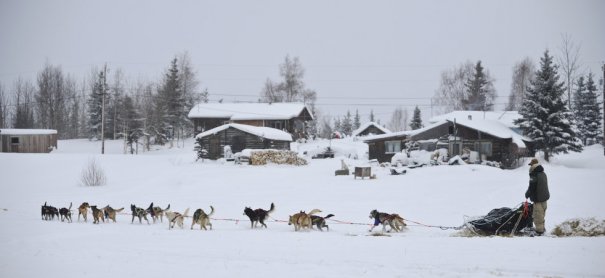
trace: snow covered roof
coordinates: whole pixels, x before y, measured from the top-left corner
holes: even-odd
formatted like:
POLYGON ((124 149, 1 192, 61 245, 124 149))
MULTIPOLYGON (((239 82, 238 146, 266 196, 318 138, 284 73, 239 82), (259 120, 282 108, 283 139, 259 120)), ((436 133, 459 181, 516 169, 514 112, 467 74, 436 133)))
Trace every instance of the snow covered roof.
MULTIPOLYGON (((531 142, 532 140, 524 136, 520 135, 508 127, 502 122, 494 120, 473 120, 457 119, 455 123, 502 139, 510 139, 520 148, 527 148, 524 142, 531 142)), ((405 136, 412 137, 417 134, 421 133, 442 125, 448 122, 453 122, 453 120, 440 120, 430 125, 420 129, 396 132, 368 137, 364 142, 373 141, 388 138, 392 138, 405 136)))
POLYGON ((469 115, 472 120, 489 120, 498 121, 502 123, 506 126, 510 128, 516 127, 513 121, 522 117, 517 111, 454 111, 443 115, 436 116, 429 119, 429 123, 433 123, 444 120, 454 121, 455 118, 456 121, 465 120, 469 120, 469 115))
POLYGON ((218 133, 229 128, 233 128, 261 137, 273 140, 286 141, 292 141, 292 137, 291 134, 274 128, 264 127, 258 127, 249 125, 230 123, 209 130, 198 134, 195 138, 201 138, 218 133))
POLYGON ((373 141, 387 138, 391 138, 407 136, 410 137, 414 135, 425 131, 446 123, 448 121, 442 120, 441 120, 423 128, 414 130, 410 130, 395 132, 367 137, 364 141, 365 142, 373 141))
POLYGON ((0 134, 7 135, 42 135, 53 134, 57 134, 57 130, 47 129, 0 129, 0 134))
POLYGON ((379 124, 375 122, 368 122, 362 125, 357 129, 352 132, 352 136, 357 136, 366 129, 371 126, 373 126, 382 131, 385 133, 391 133, 391 131, 383 127, 379 124))
POLYGON ((299 116, 306 108, 305 104, 301 103, 200 103, 192 108, 187 116, 190 118, 227 118, 233 120, 288 120, 299 116))
POLYGON ((531 139, 518 134, 512 130, 503 123, 499 121, 493 120, 480 120, 456 119, 456 124, 468 127, 474 129, 501 139, 510 139, 520 148, 526 148, 524 141, 531 141, 531 139))

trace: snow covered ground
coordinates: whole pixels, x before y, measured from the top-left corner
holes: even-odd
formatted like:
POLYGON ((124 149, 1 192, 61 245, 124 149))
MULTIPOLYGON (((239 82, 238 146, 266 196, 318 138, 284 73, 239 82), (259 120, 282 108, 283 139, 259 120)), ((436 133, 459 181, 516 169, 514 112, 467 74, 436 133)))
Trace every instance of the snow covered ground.
MULTIPOLYGON (((108 141, 105 155, 99 155, 100 143, 83 140, 59 141, 59 149, 49 154, 0 154, 0 277, 177 277, 182 275, 207 277, 461 277, 511 276, 516 277, 576 277, 605 276, 605 238, 505 237, 457 237, 453 231, 410 224, 405 232, 383 236, 370 236, 368 215, 371 209, 400 213, 404 218, 431 225, 460 226, 465 216, 482 216, 494 208, 515 206, 523 202, 528 178, 526 166, 512 171, 474 165, 426 167, 409 170, 406 175, 391 176, 387 169, 373 166, 377 179, 354 180, 352 176, 334 176, 334 170, 339 169, 343 158, 350 166, 367 164, 365 144, 346 139, 331 141, 338 157, 330 159, 309 160, 309 165, 300 167, 271 165, 265 166, 235 165, 231 162, 195 161, 192 141, 187 141, 184 148, 161 149, 135 155, 123 155, 121 141, 108 141), (213 220, 213 231, 190 230, 191 218, 186 220, 185 229, 168 230, 168 223, 146 224, 131 224, 129 215, 119 215, 116 223, 91 224, 77 221, 77 211, 72 224, 40 220, 40 206, 45 202, 61 208, 73 201, 74 208, 84 201, 101 206, 124 207, 128 213, 130 204, 147 207, 150 202, 182 212, 187 208, 209 210, 209 204, 217 209, 213 218, 242 220, 238 222, 213 220), (334 214, 336 220, 366 224, 362 225, 339 224, 328 220, 330 232, 294 232, 293 227, 281 222, 268 222, 268 229, 250 229, 250 223, 242 213, 245 206, 268 209, 273 201, 277 210, 271 215, 274 220, 287 220, 288 216, 300 210, 322 209, 321 215, 334 214), (107 174, 108 185, 100 187, 84 187, 79 185, 80 172, 94 156, 107 174)), ((575 217, 605 218, 604 196, 605 164, 602 147, 594 145, 582 153, 557 156, 545 166, 552 197, 547 211, 546 226, 549 231, 564 220, 575 217)), ((328 145, 328 141, 293 145, 301 153, 306 151, 309 156, 328 145)))

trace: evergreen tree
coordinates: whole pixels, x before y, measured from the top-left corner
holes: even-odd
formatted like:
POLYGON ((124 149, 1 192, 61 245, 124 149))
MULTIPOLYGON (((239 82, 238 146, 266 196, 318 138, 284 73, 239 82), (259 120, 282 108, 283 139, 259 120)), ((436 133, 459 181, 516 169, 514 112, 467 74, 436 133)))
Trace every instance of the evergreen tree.
POLYGON ((602 130, 600 125, 602 118, 600 109, 601 104, 598 100, 598 94, 596 86, 593 79, 593 74, 590 73, 585 84, 584 77, 580 77, 577 82, 577 87, 574 94, 574 114, 578 129, 579 130, 578 134, 585 146, 596 143, 602 139, 602 130))
POLYGON ((416 106, 414 111, 412 120, 410 124, 410 128, 413 130, 419 129, 423 127, 422 122, 420 109, 416 106))
POLYGON ((483 68, 480 61, 478 61, 474 69, 474 74, 472 77, 468 78, 465 84, 466 90, 466 97, 461 101, 464 106, 464 110, 477 111, 488 111, 493 109, 493 98, 490 98, 491 82, 487 78, 483 68))
POLYGON ((131 155, 133 154, 135 149, 134 145, 138 143, 139 139, 143 134, 143 130, 141 126, 141 116, 135 107, 133 99, 127 95, 122 98, 122 109, 119 118, 120 121, 125 133, 123 136, 126 136, 127 143, 129 147, 131 155))
POLYGON ((347 113, 343 120, 341 124, 341 129, 343 133, 347 135, 351 135, 353 130, 352 127, 352 120, 350 111, 347 111, 347 113))
POLYGON ((371 110, 369 118, 370 122, 374 122, 375 121, 375 117, 373 111, 374 110, 371 110))
POLYGON ((358 112, 358 109, 356 109, 355 117, 354 118, 353 129, 356 130, 360 128, 361 124, 360 120, 360 116, 358 112))
MULTIPOLYGON (((102 120, 102 107, 103 97, 107 95, 103 93, 107 86, 107 81, 103 71, 100 71, 93 85, 91 93, 88 99, 88 116, 89 138, 93 138, 100 139, 101 128, 102 120)), ((107 97, 105 100, 107 101, 107 97)))
POLYGON ((553 65, 552 57, 546 50, 544 56, 545 57, 541 58, 540 69, 536 72, 535 79, 530 82, 530 86, 527 91, 527 96, 520 111, 522 117, 514 122, 519 125, 527 136, 532 139, 536 149, 544 152, 544 160, 549 161, 551 155, 573 151, 578 152, 582 150, 581 144, 576 136, 575 127, 572 120, 572 116, 562 98, 565 91, 564 83, 559 81, 559 76, 557 72, 557 66, 553 65))
POLYGON ((185 129, 187 119, 186 100, 182 94, 181 85, 179 78, 179 73, 177 61, 175 57, 171 62, 170 68, 166 72, 163 82, 158 91, 155 106, 157 115, 156 116, 156 120, 158 120, 152 129, 156 137, 156 143, 163 144, 165 139, 173 139, 185 129))

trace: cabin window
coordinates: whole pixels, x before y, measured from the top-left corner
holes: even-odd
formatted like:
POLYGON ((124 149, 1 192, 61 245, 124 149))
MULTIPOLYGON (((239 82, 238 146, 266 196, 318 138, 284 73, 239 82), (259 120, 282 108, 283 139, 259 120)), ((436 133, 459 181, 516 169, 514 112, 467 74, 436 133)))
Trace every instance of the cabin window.
POLYGON ((19 142, 19 137, 11 137, 11 144, 19 144, 20 140, 19 142))
POLYGON ((276 129, 282 130, 283 128, 283 123, 280 121, 274 121, 276 122, 272 122, 271 127, 275 128, 276 129))
POLYGON ((492 156, 492 143, 490 142, 476 142, 475 145, 475 151, 481 152, 479 153, 488 157, 491 156, 492 156))
POLYGON ((385 153, 397 153, 401 151, 401 141, 385 141, 385 153))

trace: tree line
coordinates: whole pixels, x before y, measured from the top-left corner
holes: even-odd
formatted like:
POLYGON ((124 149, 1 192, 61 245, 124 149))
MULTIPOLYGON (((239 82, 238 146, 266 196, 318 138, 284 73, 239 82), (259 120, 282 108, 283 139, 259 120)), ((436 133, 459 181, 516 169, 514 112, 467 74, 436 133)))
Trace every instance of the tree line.
POLYGON ((208 101, 208 90, 199 90, 199 82, 187 52, 174 56, 161 79, 156 82, 140 81, 133 84, 128 84, 121 69, 105 69, 93 68, 89 77, 78 83, 75 78, 65 73, 61 67, 47 63, 38 73, 35 82, 18 78, 13 84, 9 95, 6 88, 0 83, 0 128, 37 128, 58 130, 59 139, 88 138, 92 140, 101 138, 101 130, 105 138, 126 140, 131 152, 135 150, 135 146, 143 138, 147 139, 145 145, 154 144, 178 143, 178 139, 190 136, 193 131, 191 122, 187 118, 188 112, 196 103, 208 101))

